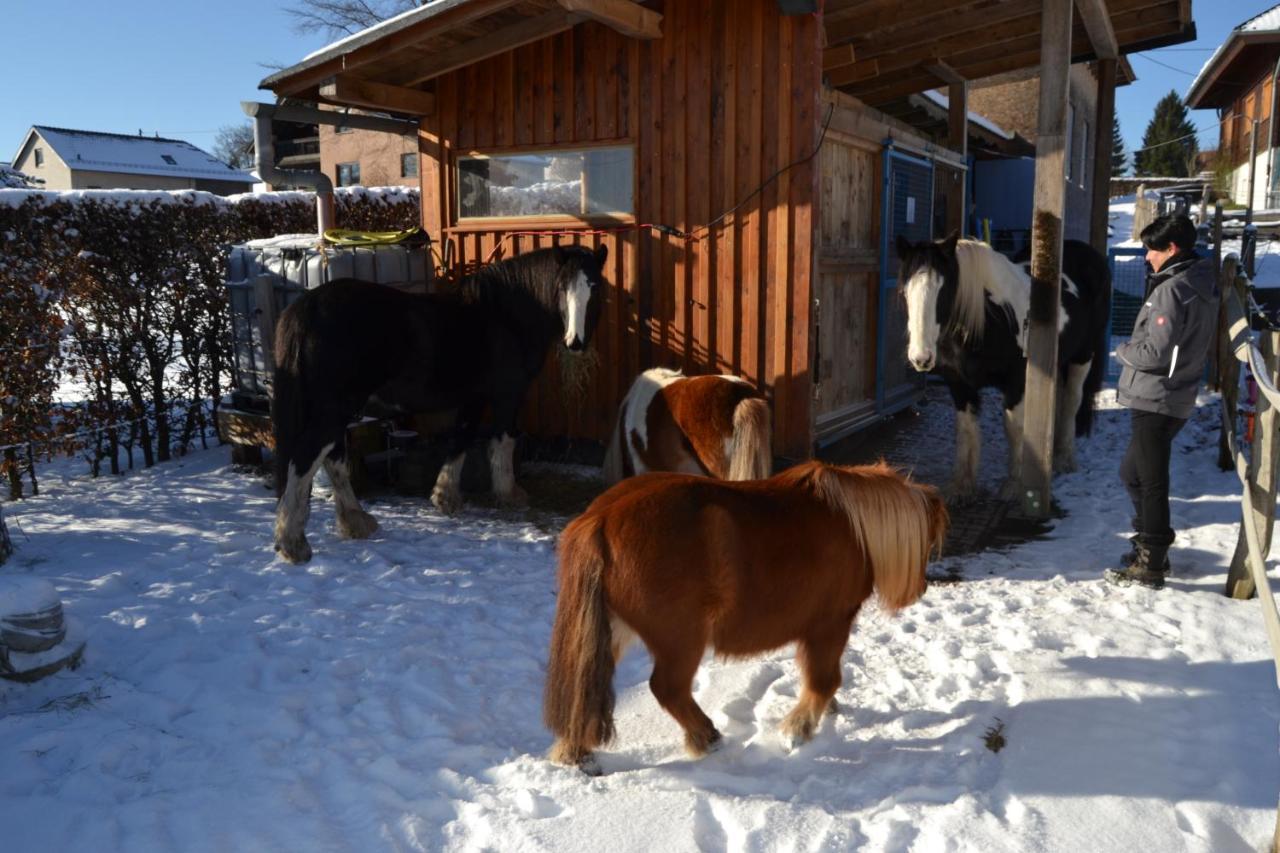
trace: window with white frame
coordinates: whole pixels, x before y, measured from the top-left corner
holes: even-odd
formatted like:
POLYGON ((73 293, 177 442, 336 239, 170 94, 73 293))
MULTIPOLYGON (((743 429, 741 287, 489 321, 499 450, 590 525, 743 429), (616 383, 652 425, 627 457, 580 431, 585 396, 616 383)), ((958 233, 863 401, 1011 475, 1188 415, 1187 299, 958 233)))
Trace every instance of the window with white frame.
POLYGON ((411 153, 405 153, 401 155, 401 177, 418 177, 418 154, 415 152, 411 153))
POLYGON ((44 163, 44 153, 42 148, 35 148, 34 151, 35 167, 42 167, 44 163))
POLYGON ((634 150, 631 144, 580 149, 569 149, 503 154, 480 154, 461 156, 457 160, 458 200, 457 214, 460 219, 494 217, 571 216, 628 216, 634 214, 634 150))

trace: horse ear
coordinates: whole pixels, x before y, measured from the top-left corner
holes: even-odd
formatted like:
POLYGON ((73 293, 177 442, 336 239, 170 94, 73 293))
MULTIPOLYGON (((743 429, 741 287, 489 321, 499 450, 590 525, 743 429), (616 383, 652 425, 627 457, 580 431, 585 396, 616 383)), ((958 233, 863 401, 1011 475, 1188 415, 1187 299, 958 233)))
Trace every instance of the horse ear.
POLYGON ((945 253, 954 256, 960 235, 959 230, 953 230, 942 242, 941 246, 945 253))
POLYGON ((595 251, 595 257, 598 264, 601 268, 603 270, 608 254, 608 246, 602 243, 595 251))
POLYGON ((896 238, 896 248, 899 260, 905 260, 911 248, 911 243, 904 235, 898 234, 896 238))
POLYGON ((565 250, 559 245, 555 245, 552 250, 553 252, 553 259, 557 267, 563 266, 566 260, 565 250))

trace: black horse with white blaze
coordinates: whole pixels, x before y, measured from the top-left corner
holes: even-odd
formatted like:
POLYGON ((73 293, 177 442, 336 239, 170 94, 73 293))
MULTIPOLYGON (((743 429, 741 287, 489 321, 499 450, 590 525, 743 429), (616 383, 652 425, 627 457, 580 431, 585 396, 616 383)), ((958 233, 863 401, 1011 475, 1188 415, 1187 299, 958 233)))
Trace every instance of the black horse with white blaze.
POLYGON ((529 253, 485 268, 463 280, 456 293, 447 296, 407 294, 382 285, 352 280, 335 281, 305 293, 281 314, 276 335, 272 415, 277 464, 276 548, 290 562, 305 562, 312 556, 305 534, 312 478, 323 463, 332 483, 340 536, 366 538, 378 528, 375 519, 361 508, 351 487, 345 462, 344 431, 370 399, 407 412, 457 411, 445 463, 435 483, 431 501, 449 515, 461 508, 460 476, 466 449, 476 437, 480 420, 488 410, 492 429, 489 450, 494 493, 502 504, 521 504, 525 497, 514 481, 512 458, 517 413, 556 339, 572 352, 586 349, 597 322, 606 282, 602 273, 607 249, 560 247, 529 253))
MULTIPOLYGON (((898 236, 899 285, 906 300, 908 316, 908 360, 917 371, 937 373, 946 380, 956 408, 956 460, 951 495, 963 498, 975 492, 981 442, 977 418, 982 387, 996 387, 1003 393, 1005 429, 1009 444, 1008 475, 1001 493, 1006 497, 1017 495, 1020 484, 1022 405, 1025 387, 1027 317, 1030 305, 1031 281, 1027 267, 1014 263, 982 242, 960 239, 956 233, 941 241, 914 243, 898 236)), ((1088 435, 1092 425, 1095 394, 1102 385, 1109 348, 1107 332, 1110 298, 1110 273, 1105 259, 1086 242, 1064 241, 1059 321, 1057 406, 1055 424, 1054 471, 1075 471, 1075 435, 1088 435)))

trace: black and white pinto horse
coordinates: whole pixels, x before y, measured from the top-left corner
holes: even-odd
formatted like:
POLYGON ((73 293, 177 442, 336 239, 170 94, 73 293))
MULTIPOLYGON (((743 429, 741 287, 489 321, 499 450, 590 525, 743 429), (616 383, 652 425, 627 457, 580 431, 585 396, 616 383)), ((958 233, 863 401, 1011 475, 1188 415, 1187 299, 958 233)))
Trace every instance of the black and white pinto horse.
MULTIPOLYGON (((978 415, 981 388, 996 387, 1003 393, 1005 431, 1009 444, 1008 475, 1001 492, 1006 499, 1017 495, 1020 483, 1022 419, 1031 283, 1028 266, 1016 264, 983 242, 960 239, 954 234, 941 241, 912 243, 899 235, 897 243, 900 288, 906 300, 908 317, 908 360, 917 371, 937 373, 946 380, 956 408, 956 461, 950 492, 953 498, 967 498, 975 492, 981 444, 978 415)), ((1053 465, 1056 473, 1076 470, 1075 435, 1088 435, 1092 425, 1095 395, 1103 381, 1108 351, 1107 328, 1110 298, 1110 273, 1105 259, 1085 242, 1064 241, 1059 328, 1057 400, 1053 465)))
POLYGON ((590 342, 604 296, 606 247, 594 251, 579 247, 559 247, 529 253, 485 268, 461 281, 457 292, 446 296, 409 294, 381 285, 351 280, 339 280, 307 292, 281 314, 276 334, 276 365, 272 414, 275 440, 278 502, 275 529, 275 548, 290 562, 307 562, 312 553, 305 536, 312 478, 323 463, 332 485, 340 536, 365 539, 378 528, 375 519, 362 509, 353 492, 345 462, 344 431, 370 399, 406 412, 457 411, 444 465, 433 488, 432 502, 448 515, 461 508, 460 480, 463 460, 487 409, 490 416, 489 456, 494 494, 502 505, 521 505, 526 498, 514 481, 512 457, 517 413, 556 339, 571 351, 582 351, 590 342))

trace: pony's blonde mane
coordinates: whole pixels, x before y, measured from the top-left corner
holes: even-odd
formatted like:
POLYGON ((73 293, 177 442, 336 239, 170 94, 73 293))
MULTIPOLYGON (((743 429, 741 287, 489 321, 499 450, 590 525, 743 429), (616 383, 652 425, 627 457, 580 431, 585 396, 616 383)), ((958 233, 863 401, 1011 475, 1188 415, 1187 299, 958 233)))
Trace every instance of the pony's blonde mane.
POLYGON ((915 483, 883 462, 872 466, 842 467, 815 464, 812 474, 817 494, 833 511, 847 519, 854 537, 860 542, 873 574, 876 592, 887 609, 895 611, 912 603, 924 593, 925 569, 933 549, 940 551, 946 528, 946 513, 940 498, 932 487, 915 483))
POLYGON ((1024 301, 1029 299, 1029 291, 1021 270, 1006 257, 981 241, 959 240, 956 247, 956 254, 959 271, 956 293, 949 324, 953 331, 967 342, 980 342, 985 334, 986 299, 989 294, 994 302, 1005 305, 1017 314, 1019 298, 1024 301), (1027 293, 1019 297, 1020 292, 1027 293))

